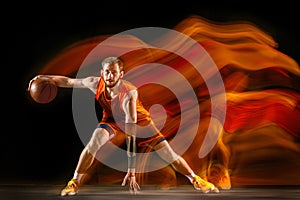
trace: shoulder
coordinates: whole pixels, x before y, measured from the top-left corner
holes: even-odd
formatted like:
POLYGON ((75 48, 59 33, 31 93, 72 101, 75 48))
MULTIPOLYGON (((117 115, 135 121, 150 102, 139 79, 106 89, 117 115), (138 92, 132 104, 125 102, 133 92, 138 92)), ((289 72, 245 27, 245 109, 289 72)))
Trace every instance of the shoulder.
POLYGON ((98 83, 100 79, 100 77, 92 76, 88 76, 90 77, 85 77, 87 78, 82 79, 82 84, 85 85, 83 86, 88 88, 90 89, 94 92, 95 92, 98 85, 98 83))
POLYGON ((135 85, 130 82, 126 80, 122 80, 122 86, 129 91, 130 90, 136 90, 137 89, 135 85))
POLYGON ((125 80, 122 80, 122 92, 126 94, 127 98, 131 99, 134 98, 132 99, 137 99, 138 95, 137 87, 130 82, 125 80))
POLYGON ((137 99, 138 95, 138 91, 135 89, 134 90, 130 90, 128 93, 128 96, 132 99, 137 99))

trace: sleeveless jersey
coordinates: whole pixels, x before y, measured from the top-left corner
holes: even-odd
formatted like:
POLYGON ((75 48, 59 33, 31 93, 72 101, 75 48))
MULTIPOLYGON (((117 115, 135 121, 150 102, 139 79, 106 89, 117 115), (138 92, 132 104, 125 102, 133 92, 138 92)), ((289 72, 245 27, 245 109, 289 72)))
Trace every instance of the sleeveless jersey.
MULTIPOLYGON (((111 99, 106 98, 105 85, 103 78, 101 77, 98 83, 98 84, 95 97, 96 99, 99 103, 103 110, 102 122, 115 122, 119 124, 125 124, 125 114, 124 110, 122 106, 125 96, 127 95, 129 91, 138 89, 135 86, 129 82, 125 80, 121 80, 120 91, 119 93, 115 98, 111 99)), ((151 121, 149 112, 145 109, 139 99, 138 98, 136 103, 137 117, 137 124, 141 125, 145 125, 149 123, 151 121)))

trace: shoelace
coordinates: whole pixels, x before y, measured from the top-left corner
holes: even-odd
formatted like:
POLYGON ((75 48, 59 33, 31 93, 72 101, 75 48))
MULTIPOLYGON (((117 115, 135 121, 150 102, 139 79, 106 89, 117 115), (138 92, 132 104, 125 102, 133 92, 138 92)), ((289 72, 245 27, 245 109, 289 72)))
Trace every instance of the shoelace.
POLYGON ((199 177, 195 177, 193 181, 193 183, 196 183, 202 186, 205 185, 204 182, 204 180, 199 177))
POLYGON ((75 188, 76 187, 76 183, 75 185, 74 181, 69 181, 68 186, 67 184, 68 188, 75 188))

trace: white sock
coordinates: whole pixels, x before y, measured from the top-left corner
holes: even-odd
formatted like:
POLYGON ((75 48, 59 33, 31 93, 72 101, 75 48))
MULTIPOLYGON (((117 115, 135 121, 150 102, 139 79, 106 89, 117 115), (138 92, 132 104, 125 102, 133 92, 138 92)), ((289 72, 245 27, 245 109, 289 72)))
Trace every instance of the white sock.
POLYGON ((190 180, 191 183, 193 179, 196 175, 195 173, 194 175, 194 171, 192 174, 188 175, 184 175, 190 180))
POLYGON ((80 174, 75 171, 73 177, 75 180, 76 178, 79 183, 81 178, 82 178, 83 174, 80 174))

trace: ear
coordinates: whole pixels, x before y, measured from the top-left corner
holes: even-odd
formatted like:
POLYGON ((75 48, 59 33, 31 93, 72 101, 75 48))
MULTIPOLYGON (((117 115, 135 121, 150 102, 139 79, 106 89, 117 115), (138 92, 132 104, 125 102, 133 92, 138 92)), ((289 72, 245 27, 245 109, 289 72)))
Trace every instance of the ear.
POLYGON ((103 76, 103 72, 104 73, 102 69, 100 71, 100 76, 104 77, 103 76))
POLYGON ((123 78, 124 74, 124 70, 123 69, 120 73, 120 78, 123 78))

